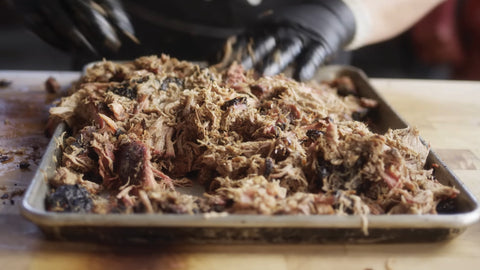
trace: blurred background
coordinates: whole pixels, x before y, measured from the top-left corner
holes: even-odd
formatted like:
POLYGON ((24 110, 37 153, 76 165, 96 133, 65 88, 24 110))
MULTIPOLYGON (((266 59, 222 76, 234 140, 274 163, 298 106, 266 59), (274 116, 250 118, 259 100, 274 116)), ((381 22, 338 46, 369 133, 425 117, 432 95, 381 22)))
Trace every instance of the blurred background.
MULTIPOLYGON (((436 9, 411 29, 405 33, 389 41, 365 47, 355 51, 349 55, 350 64, 361 68, 371 77, 398 78, 455 79, 480 80, 480 1, 449 0, 436 9), (470 2, 468 8, 464 2, 470 2)), ((72 56, 49 45, 25 28, 18 14, 8 6, 5 0, 0 0, 0 69, 19 70, 79 70, 78 65, 74 65, 72 56)))

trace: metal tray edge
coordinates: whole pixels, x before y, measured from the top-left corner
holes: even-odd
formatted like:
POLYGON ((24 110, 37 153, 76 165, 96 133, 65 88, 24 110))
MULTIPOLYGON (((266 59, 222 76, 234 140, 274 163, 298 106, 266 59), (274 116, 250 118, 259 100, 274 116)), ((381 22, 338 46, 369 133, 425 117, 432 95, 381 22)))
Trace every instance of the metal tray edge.
MULTIPOLYGON (((433 228, 456 229, 462 230, 480 219, 480 208, 476 199, 468 189, 438 157, 431 149, 430 155, 442 165, 446 171, 454 177, 458 184, 457 188, 466 195, 473 205, 473 209, 469 212, 446 215, 404 215, 366 216, 366 220, 359 216, 295 216, 295 220, 288 216, 229 215, 223 216, 214 216, 202 215, 182 216, 171 214, 162 215, 142 214, 129 215, 127 219, 125 215, 69 214, 61 214, 48 212, 33 205, 34 193, 41 189, 42 181, 46 181, 46 175, 42 168, 46 168, 53 161, 49 158, 53 156, 57 145, 52 138, 48 145, 39 167, 35 174, 32 182, 27 190, 20 206, 21 214, 41 227, 62 226, 86 226, 135 227, 139 226, 152 227, 222 227, 257 228, 261 227, 276 228, 346 228, 359 229, 368 221, 368 229, 386 229, 433 228)), ((403 126, 397 128, 408 127, 407 122, 399 116, 380 94, 371 87, 364 72, 356 68, 348 66, 327 66, 322 72, 339 75, 353 75, 358 76, 371 88, 375 98, 385 104, 397 120, 397 125, 403 126)), ((53 138, 61 135, 65 129, 65 124, 61 123, 56 129, 53 138)))

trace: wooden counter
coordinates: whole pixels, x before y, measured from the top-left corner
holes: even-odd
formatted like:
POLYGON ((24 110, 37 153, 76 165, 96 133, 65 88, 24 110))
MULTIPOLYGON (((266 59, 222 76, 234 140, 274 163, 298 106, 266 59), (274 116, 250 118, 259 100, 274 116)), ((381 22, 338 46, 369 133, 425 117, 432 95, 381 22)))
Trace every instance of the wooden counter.
MULTIPOLYGON (((108 246, 92 244, 46 241, 36 226, 19 215, 18 207, 24 191, 37 167, 47 141, 43 134, 43 129, 48 113, 48 106, 56 96, 46 94, 43 84, 49 76, 53 76, 65 87, 80 75, 73 72, 32 72, 0 71, 0 79, 12 81, 10 87, 0 88, 0 202, 0 269, 205 269, 276 269, 445 269, 480 269, 480 223, 476 223, 463 234, 452 241, 428 244, 332 245, 200 245, 159 247, 131 246, 108 246), (28 161, 28 168, 20 169, 21 161, 28 161)), ((479 199, 480 195, 480 82, 372 79, 374 86, 408 123, 419 128, 421 135, 430 142, 433 148, 445 162, 479 199)))

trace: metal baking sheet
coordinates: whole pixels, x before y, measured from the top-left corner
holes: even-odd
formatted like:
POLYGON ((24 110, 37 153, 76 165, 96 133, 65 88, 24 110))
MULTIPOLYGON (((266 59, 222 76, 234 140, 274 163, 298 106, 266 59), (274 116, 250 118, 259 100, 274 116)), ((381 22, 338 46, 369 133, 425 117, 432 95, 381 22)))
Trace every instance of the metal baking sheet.
MULTIPOLYGON (((22 214, 40 227, 47 236, 56 239, 79 240, 89 240, 114 243, 166 243, 170 242, 207 243, 249 243, 253 242, 270 243, 369 243, 392 242, 427 242, 444 240, 454 238, 479 219, 480 211, 477 201, 464 185, 445 165, 434 152, 430 151, 427 161, 427 166, 433 163, 440 165, 435 170, 435 177, 443 184, 455 186, 461 192, 455 200, 455 209, 453 213, 434 215, 367 215, 368 234, 362 230, 365 220, 358 216, 341 216, 333 215, 311 216, 290 215, 272 216, 231 214, 214 216, 202 214, 190 215, 168 214, 86 214, 49 212, 45 210, 45 198, 48 190, 47 181, 55 172, 56 162, 60 157, 60 152, 55 139, 59 137, 66 127, 62 123, 56 130, 30 186, 27 191, 21 206, 22 214)), ((349 76, 355 83, 361 96, 376 99, 380 105, 372 117, 377 132, 383 133, 389 128, 406 128, 407 124, 374 90, 363 72, 355 68, 347 66, 328 66, 318 72, 317 80, 330 80, 340 76, 349 76)))

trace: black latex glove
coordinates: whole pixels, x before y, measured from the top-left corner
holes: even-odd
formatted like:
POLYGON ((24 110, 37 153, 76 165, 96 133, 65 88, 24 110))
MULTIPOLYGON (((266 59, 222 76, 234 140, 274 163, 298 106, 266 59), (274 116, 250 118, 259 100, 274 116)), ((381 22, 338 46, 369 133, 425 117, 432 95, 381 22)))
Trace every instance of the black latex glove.
POLYGON ((240 38, 237 47, 248 47, 243 53, 242 64, 246 69, 255 68, 265 75, 274 75, 284 70, 288 65, 293 64, 294 68, 293 78, 303 81, 312 78, 317 68, 352 40, 355 30, 355 21, 353 13, 341 0, 317 0, 310 3, 291 6, 277 11, 270 15, 266 16, 260 25, 256 25, 255 29, 263 30, 245 34, 248 38, 240 38))
POLYGON ((136 42, 133 28, 124 10, 120 1, 116 0, 12 0, 11 2, 24 17, 26 25, 36 34, 41 38, 53 46, 63 50, 76 51, 89 51, 96 54, 99 53, 117 51, 121 45, 122 37, 126 37, 136 42))

